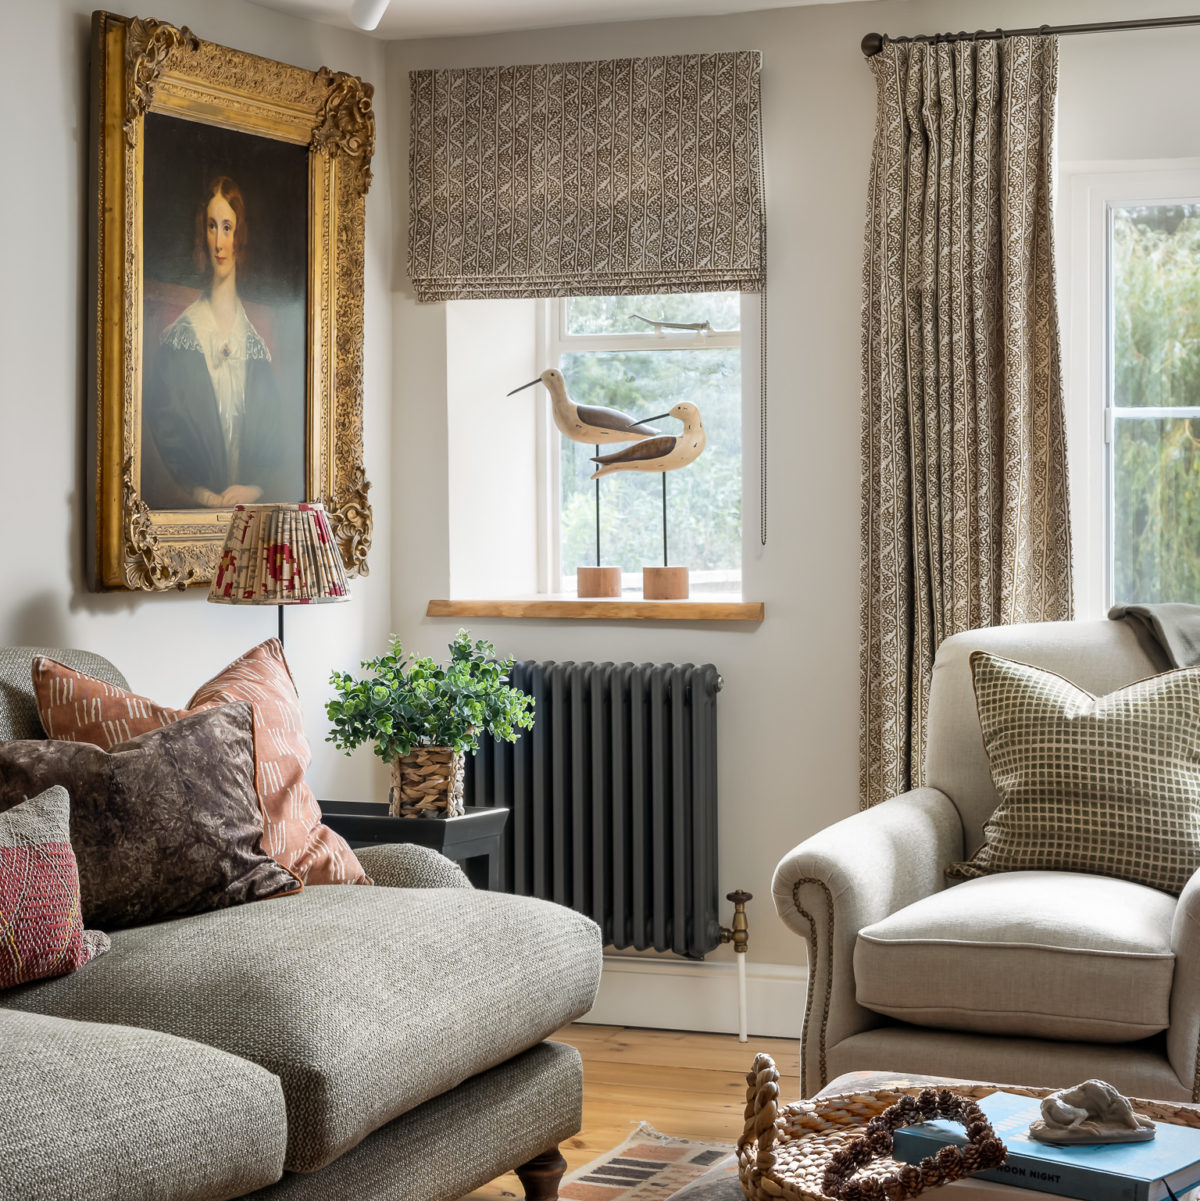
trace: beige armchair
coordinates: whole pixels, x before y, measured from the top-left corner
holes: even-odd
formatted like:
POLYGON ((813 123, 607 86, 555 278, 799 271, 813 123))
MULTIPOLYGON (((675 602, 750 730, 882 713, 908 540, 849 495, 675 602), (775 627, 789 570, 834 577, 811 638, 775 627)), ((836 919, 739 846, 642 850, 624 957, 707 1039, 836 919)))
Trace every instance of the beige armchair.
POLYGON ((983 825, 997 804, 976 714, 968 657, 977 648, 1057 672, 1099 696, 1170 667, 1162 651, 1128 621, 1098 621, 1014 626, 972 631, 950 638, 938 650, 933 673, 926 760, 927 785, 834 824, 793 849, 775 869, 774 898, 780 917, 808 943, 809 974, 801 1062, 803 1094, 810 1097, 833 1077, 849 1071, 874 1069, 1059 1087, 1098 1075, 1132 1096, 1200 1101, 1200 872, 1178 898, 1128 881, 1064 872, 1010 872, 948 886, 945 866, 972 854, 983 841, 983 825))

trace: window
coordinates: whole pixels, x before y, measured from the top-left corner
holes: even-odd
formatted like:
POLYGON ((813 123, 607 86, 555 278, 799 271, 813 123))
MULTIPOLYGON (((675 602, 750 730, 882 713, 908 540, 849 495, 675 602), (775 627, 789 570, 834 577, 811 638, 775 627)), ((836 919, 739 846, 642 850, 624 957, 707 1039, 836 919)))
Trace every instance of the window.
POLYGON ((1071 423, 1074 525, 1081 615, 1095 615, 1113 603, 1176 601, 1200 603, 1200 165, 1110 172, 1072 177, 1070 270, 1068 391, 1071 423))
POLYGON ((1200 601, 1200 202, 1131 205, 1111 208, 1109 226, 1109 294, 1111 341, 1109 392, 1111 419, 1108 450, 1111 597, 1115 602, 1200 601))
MULTIPOLYGON (((641 567, 669 564, 689 567, 692 593, 741 591, 742 461, 741 303, 738 292, 581 298, 543 302, 544 362, 562 371, 572 402, 606 407, 643 419, 666 413, 679 401, 691 401, 700 409, 707 437, 706 449, 695 462, 667 474, 620 470, 592 482, 594 447, 567 439, 548 423, 546 469, 545 586, 549 592, 573 592, 576 566, 597 564, 597 532, 601 561, 623 569, 623 591, 637 593, 641 588, 641 567), (706 331, 671 328, 654 323, 709 323, 706 331), (664 547, 664 479, 666 488, 666 526, 664 547)), ((653 423, 664 435, 681 431, 679 420, 665 416, 653 423)), ((599 447, 602 454, 623 449, 615 444, 599 447)))

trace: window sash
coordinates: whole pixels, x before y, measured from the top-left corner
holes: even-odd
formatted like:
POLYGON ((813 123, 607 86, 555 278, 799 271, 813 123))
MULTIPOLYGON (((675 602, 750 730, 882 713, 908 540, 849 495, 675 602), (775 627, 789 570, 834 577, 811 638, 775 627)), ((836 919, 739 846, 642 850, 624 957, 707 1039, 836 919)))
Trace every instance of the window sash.
MULTIPOLYGON (((614 335, 567 334, 567 297, 538 300, 538 361, 559 369, 564 354, 613 351, 657 351, 742 349, 742 330, 688 333, 681 331, 618 334, 614 335)), ((543 483, 539 490, 539 590, 546 594, 562 593, 566 586, 561 557, 561 508, 562 504, 561 437, 546 403, 538 409, 538 447, 539 473, 543 483)), ((743 373, 743 397, 745 393, 745 378, 743 373)))
POLYGON ((1200 417, 1200 406, 1141 407, 1110 407, 1111 421, 1144 419, 1151 420, 1184 419, 1200 417))
POLYGON ((1117 420, 1179 418, 1199 415, 1190 407, 1178 406, 1163 410, 1112 406, 1113 355, 1112 272, 1112 211, 1130 206, 1197 203, 1200 196, 1200 158, 1185 159, 1066 164, 1062 167, 1060 193, 1066 201, 1058 207, 1058 245, 1060 249, 1060 276, 1066 283, 1060 294, 1064 312, 1066 396, 1077 618, 1102 618, 1114 602, 1115 575, 1114 484, 1114 429, 1117 420))

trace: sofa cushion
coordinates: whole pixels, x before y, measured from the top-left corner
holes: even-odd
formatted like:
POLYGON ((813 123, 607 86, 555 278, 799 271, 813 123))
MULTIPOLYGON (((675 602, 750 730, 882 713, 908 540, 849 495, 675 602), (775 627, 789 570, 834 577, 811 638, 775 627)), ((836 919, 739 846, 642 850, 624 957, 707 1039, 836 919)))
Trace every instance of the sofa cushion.
POLYGON ((951 876, 970 877, 997 871, 1053 869, 1110 875, 1178 894, 1200 865, 1200 668, 1180 669, 1142 680, 1098 698, 1054 672, 977 651, 970 658, 981 730, 1000 804, 985 825, 985 842, 969 861, 951 866, 951 876))
POLYGON ((1147 886, 1096 875, 1029 871, 1005 873, 971 880, 925 898, 859 931, 853 963, 859 1004, 911 1024, 982 1033, 1100 1042, 1124 1042, 1151 1035, 1168 1027, 1174 960, 1170 938, 1175 899, 1147 886))
POLYGON ((91 742, 106 749, 146 731, 174 722, 190 711, 242 700, 253 706, 257 757, 256 780, 264 827, 263 849, 307 884, 371 882, 346 841, 322 822, 319 806, 304 776, 311 760, 298 694, 278 639, 269 639, 240 657, 199 688, 182 711, 169 708, 45 657, 33 660, 32 677, 42 724, 50 738, 91 742))
POLYGON ((254 784, 254 729, 249 704, 242 702, 197 713, 106 750, 88 743, 29 739, 0 744, 0 811, 49 786, 62 785, 70 795, 70 837, 77 861, 84 918, 107 929, 257 900, 301 889, 298 879, 262 851, 262 827, 254 784))
POLYGON ((598 928, 589 919, 548 902, 470 889, 317 888, 277 903, 246 906, 113 933, 113 949, 82 974, 12 990, 4 996, 7 1005, 55 1015, 147 1027, 196 1039, 252 1060, 281 1077, 288 1110, 288 1169, 315 1171, 401 1113, 532 1046, 590 1008, 599 979, 601 946, 598 928), (86 974, 86 987, 69 987, 86 974))
POLYGON ((274 1182, 282 1175, 286 1136, 286 1114, 279 1080, 263 1068, 215 1049, 152 1031, 73 1021, 0 1009, 0 1127, 0 1196, 9 1201, 135 1201, 164 1197, 176 1201, 222 1201, 274 1182))
POLYGON ((62 975, 76 970, 110 948, 108 935, 83 928, 77 866, 69 835, 69 797, 62 787, 53 787, 0 813, 0 990, 41 978, 62 975))
MULTIPOLYGON (((253 1194, 253 1201, 403 1201, 462 1198, 580 1132, 582 1121, 582 1063, 575 1048, 556 1041, 543 1041, 529 1050, 394 1119, 317 1174, 286 1173, 282 1182, 253 1194)), ((485 1189, 487 1196, 516 1196, 508 1189, 485 1189)), ((604 1201, 614 1190, 604 1189, 593 1201, 604 1201)))

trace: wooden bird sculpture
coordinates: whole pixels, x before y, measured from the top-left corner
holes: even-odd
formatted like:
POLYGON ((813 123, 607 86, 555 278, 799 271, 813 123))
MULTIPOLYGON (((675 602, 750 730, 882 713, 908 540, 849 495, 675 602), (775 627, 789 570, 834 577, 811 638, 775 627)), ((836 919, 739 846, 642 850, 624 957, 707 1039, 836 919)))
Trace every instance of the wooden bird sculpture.
POLYGON ((689 402, 679 402, 669 412, 647 420, 656 421, 670 416, 684 422, 684 430, 678 435, 664 435, 645 440, 623 450, 591 458, 601 466, 590 478, 597 479, 602 475, 624 470, 663 472, 679 469, 693 462, 705 450, 706 436, 698 407, 689 402))
POLYGON ((560 371, 550 368, 543 371, 538 378, 509 392, 508 396, 539 383, 545 384, 551 396, 554 423, 562 434, 573 441, 595 445, 657 437, 660 431, 617 410, 600 406, 578 405, 572 402, 567 392, 564 377, 560 371))

